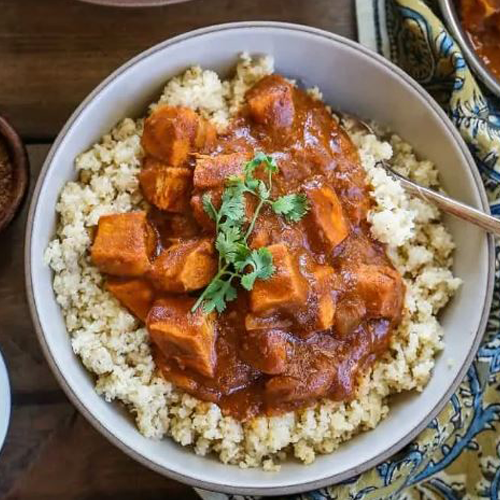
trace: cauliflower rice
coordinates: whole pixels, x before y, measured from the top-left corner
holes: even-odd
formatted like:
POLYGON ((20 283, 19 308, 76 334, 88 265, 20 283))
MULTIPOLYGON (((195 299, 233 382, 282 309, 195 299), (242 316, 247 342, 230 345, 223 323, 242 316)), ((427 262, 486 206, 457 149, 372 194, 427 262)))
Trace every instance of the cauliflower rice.
MULTIPOLYGON (((45 259, 54 271, 53 286, 63 313, 74 351, 96 378, 96 390, 109 401, 120 400, 133 414, 140 432, 147 437, 157 439, 169 436, 182 445, 191 447, 200 455, 215 453, 223 463, 274 470, 283 459, 292 455, 308 465, 318 453, 330 453, 343 442, 361 431, 374 428, 388 413, 388 396, 397 392, 423 389, 431 375, 436 354, 443 347, 442 331, 436 316, 461 284, 450 272, 454 244, 436 208, 418 199, 410 198, 398 183, 377 166, 377 160, 386 159, 398 171, 425 186, 438 187, 437 172, 432 162, 417 160, 411 147, 395 135, 385 142, 373 135, 358 131, 347 121, 346 126, 357 148, 371 188, 374 205, 369 215, 374 236, 387 245, 388 255, 405 280, 407 289, 403 320, 392 339, 390 349, 360 381, 356 399, 348 402, 321 401, 306 409, 272 417, 261 416, 244 423, 223 415, 217 405, 200 401, 179 390, 156 372, 146 329, 104 289, 104 278, 88 259, 93 230, 102 214, 131 211, 143 205, 137 177, 141 163, 142 152, 140 144, 142 121, 126 118, 97 144, 76 159, 79 181, 66 183, 56 207, 59 218, 56 236, 46 250, 45 259)), ((214 123, 221 132, 243 102, 245 91, 264 76, 273 72, 273 58, 252 59, 243 53, 232 80, 221 81, 216 73, 195 66, 167 83, 159 102, 192 107, 214 123)), ((311 96, 322 98, 318 89, 311 89, 311 96)))

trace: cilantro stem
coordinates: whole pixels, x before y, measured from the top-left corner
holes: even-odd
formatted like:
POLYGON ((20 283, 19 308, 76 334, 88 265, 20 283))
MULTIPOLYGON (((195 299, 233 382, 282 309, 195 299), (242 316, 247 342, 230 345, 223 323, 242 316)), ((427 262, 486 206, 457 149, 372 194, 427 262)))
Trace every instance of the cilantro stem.
POLYGON ((252 233, 258 216, 261 210, 263 205, 266 201, 265 199, 260 199, 259 204, 258 204, 248 229, 245 235, 244 240, 246 242, 248 238, 251 234, 252 233))
POLYGON ((202 198, 204 210, 215 223, 215 245, 218 252, 218 271, 212 280, 200 295, 191 309, 192 314, 203 304, 206 313, 215 310, 220 313, 224 311, 227 303, 237 298, 237 290, 232 284, 233 279, 238 279, 242 287, 250 291, 253 287, 256 279, 267 279, 275 272, 270 251, 265 247, 252 250, 246 242, 255 228, 256 222, 265 204, 270 205, 275 213, 295 222, 301 219, 307 211, 306 198, 302 195, 286 195, 272 200, 272 175, 279 170, 274 158, 258 152, 253 159, 244 165, 244 178, 233 176, 227 180, 220 207, 216 209, 212 202, 210 194, 205 193, 202 198), (259 199, 253 215, 245 232, 245 192, 259 199), (267 171, 267 182, 254 177, 254 172, 262 163, 267 171))
MULTIPOLYGON (((207 286, 203 291, 202 293, 191 309, 191 312, 194 313, 204 300, 209 290, 209 286, 207 286)), ((226 274, 227 268, 229 267, 229 263, 226 264, 226 265, 221 268, 212 280, 212 283, 218 280, 225 274, 226 274)), ((234 276, 231 276, 230 281, 232 280, 234 276)), ((228 274, 234 275, 234 273, 230 273, 228 274)))
MULTIPOLYGON (((253 191, 252 190, 252 194, 259 198, 259 203, 257 206, 251 222, 247 231, 244 238, 245 243, 253 231, 257 219, 264 204, 265 203, 273 203, 268 199, 264 198, 259 194, 253 191)), ((268 196, 272 195, 271 194, 272 186, 272 179, 273 171, 270 169, 268 169, 268 196)))

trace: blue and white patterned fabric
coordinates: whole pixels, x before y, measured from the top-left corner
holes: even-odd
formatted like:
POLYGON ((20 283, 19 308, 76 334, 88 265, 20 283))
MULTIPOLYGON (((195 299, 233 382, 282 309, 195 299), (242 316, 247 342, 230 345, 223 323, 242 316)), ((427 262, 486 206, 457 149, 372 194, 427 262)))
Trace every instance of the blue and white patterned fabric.
MULTIPOLYGON (((437 500, 481 499, 500 500, 500 281, 496 279, 492 309, 483 343, 465 379, 440 415, 409 445, 394 457, 375 468, 342 484, 286 498, 308 500, 339 499, 362 500, 366 499, 437 500)), ((440 19, 436 2, 419 0, 357 0, 357 17, 360 42, 392 60, 428 90, 446 111, 473 152, 487 190, 493 213, 500 214, 500 102, 479 85, 470 71, 457 44, 449 34, 440 19)), ((215 494, 199 491, 204 500, 242 500, 250 497, 215 494)), ((497 245, 497 279, 499 249, 497 245)))

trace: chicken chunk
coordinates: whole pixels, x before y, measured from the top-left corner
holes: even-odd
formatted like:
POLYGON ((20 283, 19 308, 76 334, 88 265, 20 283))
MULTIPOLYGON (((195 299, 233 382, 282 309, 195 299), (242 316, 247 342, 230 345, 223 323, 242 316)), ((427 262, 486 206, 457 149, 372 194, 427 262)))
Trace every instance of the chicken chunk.
POLYGON ((337 306, 335 314, 335 330, 339 335, 341 337, 345 337, 354 331, 359 326, 366 316, 367 311, 364 302, 358 298, 354 297, 352 299, 348 298, 342 300, 337 306))
POLYGON ((99 220, 96 236, 91 251, 91 258, 94 264, 103 272, 114 275, 123 276, 142 276, 151 268, 150 260, 156 248, 156 234, 146 219, 146 212, 134 212, 101 216, 99 220))
POLYGON ((144 149, 147 154, 173 167, 181 166, 187 159, 190 154, 196 151, 202 151, 211 147, 216 139, 216 133, 214 127, 191 109, 185 107, 164 105, 156 108, 145 121, 143 134, 141 142, 144 149))
POLYGON ((314 291, 316 295, 316 302, 313 307, 314 317, 314 327, 316 331, 327 330, 333 326, 336 306, 333 294, 333 290, 336 277, 334 269, 330 266, 319 266, 313 273, 315 278, 314 291))
POLYGON ((228 177, 233 176, 242 176, 245 164, 249 159, 249 155, 241 153, 234 153, 232 154, 225 154, 212 157, 208 156, 201 156, 197 159, 194 174, 194 187, 198 189, 207 189, 224 186, 228 177))
MULTIPOLYGON (((313 275, 308 278, 311 287, 306 301, 302 307, 295 307, 293 310, 293 321, 294 325, 293 334, 300 338, 306 340, 318 333, 329 329, 333 326, 336 306, 336 293, 338 278, 337 274, 331 266, 325 265, 318 265, 312 270, 308 270, 313 275)), ((256 326, 259 326, 259 322, 255 320, 256 326)))
POLYGON ((310 236, 313 241, 320 239, 331 251, 348 236, 349 232, 348 222, 344 216, 341 204, 334 190, 327 186, 315 186, 307 189, 307 194, 309 198, 311 207, 309 217, 312 222, 311 227, 310 236))
POLYGON ((106 288, 118 299, 120 303, 134 314, 138 318, 145 323, 146 317, 154 301, 154 292, 152 287, 147 281, 140 279, 125 279, 109 278, 106 283, 106 288))
POLYGON ((281 76, 277 75, 271 75, 263 78, 249 90, 246 96, 250 115, 257 123, 263 124, 275 129, 280 129, 292 126, 294 120, 295 110, 293 99, 293 90, 292 85, 281 76))
MULTIPOLYGON (((215 224, 206 211, 205 211, 203 203, 203 195, 206 193, 195 193, 192 197, 190 202, 193 215, 198 224, 203 228, 208 230, 212 230, 215 228, 215 224)), ((215 207, 219 207, 222 199, 223 188, 213 188, 208 191, 212 202, 215 207)))
POLYGON ((147 158, 139 175, 140 185, 144 196, 148 202, 162 210, 179 213, 183 213, 187 210, 189 206, 192 187, 192 172, 189 168, 183 167, 168 167, 163 163, 151 158, 147 158))
POLYGON ((241 343, 240 354, 243 360, 251 366, 264 373, 274 375, 283 373, 286 369, 288 344, 285 333, 276 330, 259 330, 261 331, 248 332, 243 338, 241 343))
POLYGON ((266 400, 273 405, 284 403, 290 403, 303 402, 325 396, 331 387, 334 379, 337 368, 330 358, 318 352, 313 359, 309 359, 295 367, 291 366, 284 374, 273 377, 265 384, 266 400))
POLYGON ((191 213, 189 212, 182 214, 171 214, 167 220, 169 235, 173 238, 181 238, 185 239, 192 238, 198 234, 199 234, 200 230, 199 226, 191 213))
POLYGON ((291 327, 293 323, 290 319, 276 316, 265 317, 261 317, 253 314, 249 312, 245 317, 245 327, 247 331, 261 330, 280 329, 286 329, 291 327))
POLYGON ((188 297, 178 298, 174 296, 156 301, 147 316, 146 325, 152 341, 167 359, 175 359, 181 368, 189 368, 207 377, 214 377, 216 359, 215 344, 216 338, 214 314, 207 315, 199 308, 194 314, 190 311, 196 300, 188 297))
POLYGON ((257 249, 263 247, 268 246, 271 240, 270 229, 267 224, 262 224, 258 225, 257 224, 249 238, 249 247, 252 249, 257 249))
POLYGON ((356 287, 360 297, 364 302, 367 312, 370 317, 390 318, 398 318, 401 313, 404 294, 404 285, 398 272, 388 266, 368 265, 362 265, 357 268, 355 276, 356 283, 356 287))
POLYGON ((150 275, 151 279, 157 288, 164 291, 181 293, 196 290, 208 285, 217 272, 217 261, 212 240, 208 238, 203 238, 185 241, 175 244, 164 250, 154 262, 150 275))
POLYGON ((269 278, 265 280, 257 280, 250 294, 250 307, 252 312, 258 315, 269 315, 276 311, 289 310, 304 303, 307 297, 308 291, 308 286, 306 281, 300 272, 297 262, 284 244, 275 244, 268 247, 272 255, 275 268, 274 274, 269 278))
POLYGON ((165 379, 171 382, 179 388, 203 400, 208 401, 217 402, 217 394, 212 387, 205 385, 196 374, 180 368, 179 364, 171 359, 167 359, 157 345, 153 343, 152 348, 152 353, 155 364, 165 379))
POLYGON ((173 244, 198 237, 200 233, 200 228, 190 210, 183 213, 166 213, 165 211, 151 210, 149 213, 149 218, 160 236, 161 244, 163 248, 169 247, 173 244))

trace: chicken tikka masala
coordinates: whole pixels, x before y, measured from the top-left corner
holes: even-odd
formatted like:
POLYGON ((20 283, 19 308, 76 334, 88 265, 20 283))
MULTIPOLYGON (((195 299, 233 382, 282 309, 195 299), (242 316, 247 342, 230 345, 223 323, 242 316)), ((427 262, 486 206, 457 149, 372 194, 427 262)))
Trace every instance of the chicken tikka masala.
POLYGON ((243 420, 262 413, 274 414, 308 405, 321 398, 347 400, 354 397, 359 375, 389 348, 391 335, 401 320, 405 286, 386 254, 384 245, 372 237, 367 216, 371 201, 356 148, 326 106, 276 74, 262 79, 246 94, 246 103, 227 131, 218 135, 210 123, 190 108, 159 105, 145 121, 141 144, 145 153, 139 179, 142 192, 151 207, 144 211, 101 216, 91 252, 92 261, 107 277, 107 289, 148 328, 156 364, 165 379, 204 401, 216 402, 225 413, 243 420))
POLYGON ((462 25, 467 32, 475 50, 484 63, 497 79, 500 79, 500 0, 460 0, 460 9, 462 25))

